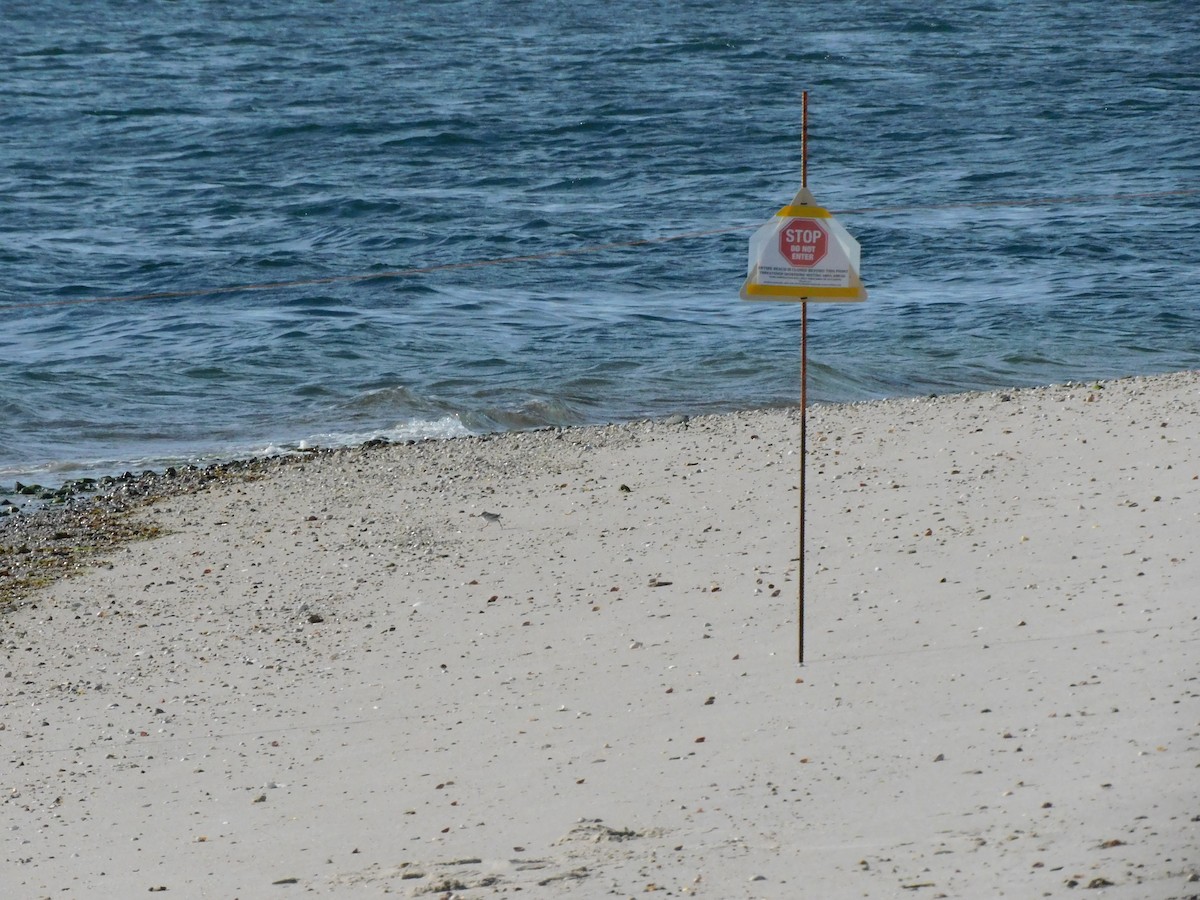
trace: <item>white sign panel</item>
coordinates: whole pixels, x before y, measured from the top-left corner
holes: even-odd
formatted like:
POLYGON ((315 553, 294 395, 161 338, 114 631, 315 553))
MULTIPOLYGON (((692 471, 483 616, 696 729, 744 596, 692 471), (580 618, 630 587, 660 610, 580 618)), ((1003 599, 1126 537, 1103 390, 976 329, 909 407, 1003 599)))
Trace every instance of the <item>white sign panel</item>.
POLYGON ((791 204, 780 210, 773 220, 760 227, 750 239, 747 278, 741 290, 741 297, 746 300, 837 301, 865 301, 867 293, 859 277, 860 249, 858 242, 823 208, 819 207, 807 188, 802 188, 791 204))

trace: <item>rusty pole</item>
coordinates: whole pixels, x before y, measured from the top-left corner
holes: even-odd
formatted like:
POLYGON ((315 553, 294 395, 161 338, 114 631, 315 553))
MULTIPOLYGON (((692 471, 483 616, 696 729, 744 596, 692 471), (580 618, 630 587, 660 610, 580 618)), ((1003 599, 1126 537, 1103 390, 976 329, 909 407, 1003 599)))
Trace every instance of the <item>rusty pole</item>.
MULTIPOLYGON (((802 300, 801 345, 801 402, 800 447, 799 512, 798 607, 798 662, 802 665, 804 661, 805 566, 806 471, 807 365, 807 300, 802 300)), ((807 188, 808 91, 802 91, 801 171, 803 188, 807 188)))

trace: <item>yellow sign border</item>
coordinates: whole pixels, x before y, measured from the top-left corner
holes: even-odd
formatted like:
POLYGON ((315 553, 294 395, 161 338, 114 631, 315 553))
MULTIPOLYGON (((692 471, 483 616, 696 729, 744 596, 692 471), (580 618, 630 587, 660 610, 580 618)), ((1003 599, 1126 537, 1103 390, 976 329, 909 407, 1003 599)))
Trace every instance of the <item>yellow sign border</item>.
POLYGON ((746 299, 779 300, 845 301, 864 301, 867 295, 865 290, 861 284, 844 287, 797 286, 746 284, 743 288, 743 293, 746 299))

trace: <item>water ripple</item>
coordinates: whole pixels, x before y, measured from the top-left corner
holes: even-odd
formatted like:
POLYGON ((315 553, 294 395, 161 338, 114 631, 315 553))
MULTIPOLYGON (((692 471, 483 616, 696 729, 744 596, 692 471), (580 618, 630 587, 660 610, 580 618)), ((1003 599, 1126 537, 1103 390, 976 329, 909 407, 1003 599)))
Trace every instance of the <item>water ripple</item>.
POLYGON ((779 0, 671 5, 584 2, 557 6, 552 15, 494 0, 429 5, 296 2, 283 12, 257 4, 205 12, 178 5, 84 7, 55 0, 7 9, 0 181, 7 202, 0 228, 0 472, 72 471, 386 434, 517 428, 794 402, 798 392, 798 309, 737 302, 749 229, 792 196, 799 178, 799 90, 812 89, 811 184, 830 208, 888 207, 842 219, 862 243, 868 303, 811 310, 811 396, 842 400, 1200 367, 1198 198, 942 209, 939 204, 1180 190, 1200 184, 1195 148, 1200 111, 1200 22, 1195 4, 1179 0, 1124 6, 1119 22, 1097 17, 1090 2, 973 5, 948 15, 877 0, 799 6, 779 0), (33 308, 30 303, 326 278, 561 251, 740 225, 747 231, 570 257, 431 272, 420 276, 128 303, 33 308))

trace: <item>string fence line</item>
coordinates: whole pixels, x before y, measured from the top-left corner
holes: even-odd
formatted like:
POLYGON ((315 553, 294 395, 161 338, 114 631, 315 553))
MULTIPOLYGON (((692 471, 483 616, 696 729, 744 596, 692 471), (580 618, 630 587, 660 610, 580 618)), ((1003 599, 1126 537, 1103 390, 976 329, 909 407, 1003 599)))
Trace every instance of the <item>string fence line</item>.
MULTIPOLYGON (((380 271, 281 281, 263 282, 117 295, 59 299, 0 304, 0 309, 11 310, 184 299, 256 291, 282 290, 303 287, 397 279, 435 273, 549 260, 673 242, 754 230, 762 223, 756 222, 712 229, 551 250, 532 254, 485 258, 380 271)), ((1049 197, 1006 200, 951 202, 936 204, 864 207, 830 210, 835 215, 851 215, 965 209, 1083 204, 1117 200, 1154 200, 1199 195, 1200 188, 1165 191, 1049 197)))

